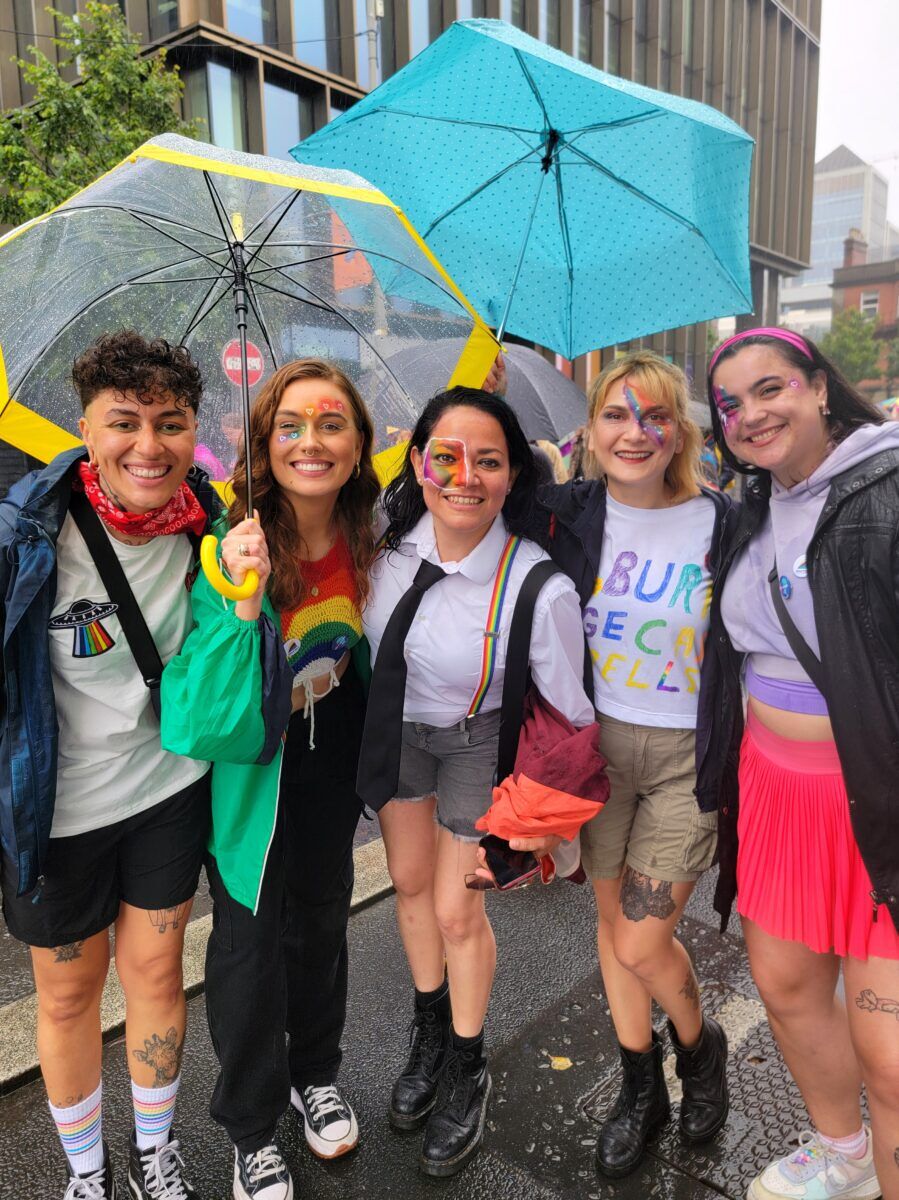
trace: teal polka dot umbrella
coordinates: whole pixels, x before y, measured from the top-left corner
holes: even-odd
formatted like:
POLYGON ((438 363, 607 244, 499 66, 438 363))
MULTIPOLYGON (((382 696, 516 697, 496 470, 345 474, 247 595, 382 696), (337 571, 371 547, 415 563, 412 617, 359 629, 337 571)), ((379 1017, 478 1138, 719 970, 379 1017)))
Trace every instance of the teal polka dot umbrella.
POLYGON ((371 180, 405 210, 421 235, 491 325, 551 348, 570 358, 592 349, 696 321, 751 311, 748 229, 752 139, 737 124, 708 106, 625 81, 578 61, 498 20, 458 21, 398 73, 291 152, 305 163, 351 169, 371 180))

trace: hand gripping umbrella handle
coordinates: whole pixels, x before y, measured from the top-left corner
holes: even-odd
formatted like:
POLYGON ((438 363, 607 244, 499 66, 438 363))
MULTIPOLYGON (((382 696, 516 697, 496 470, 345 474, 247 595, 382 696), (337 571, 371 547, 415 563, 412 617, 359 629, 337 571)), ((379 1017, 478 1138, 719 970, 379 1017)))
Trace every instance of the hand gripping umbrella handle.
POLYGON ((217 537, 208 534, 201 540, 200 557, 202 567, 207 579, 214 590, 228 599, 236 601, 249 599, 256 592, 260 578, 255 570, 249 570, 242 584, 236 585, 226 577, 219 566, 217 556, 217 537))

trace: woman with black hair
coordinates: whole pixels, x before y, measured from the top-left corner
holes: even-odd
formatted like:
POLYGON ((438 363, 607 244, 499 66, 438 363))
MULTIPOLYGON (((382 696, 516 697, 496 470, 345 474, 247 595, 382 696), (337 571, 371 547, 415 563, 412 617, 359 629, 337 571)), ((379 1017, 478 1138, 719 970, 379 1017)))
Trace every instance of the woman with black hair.
POLYGON ((709 369, 709 398, 716 441, 731 467, 750 476, 738 522, 718 575, 708 648, 719 685, 700 691, 698 797, 719 792, 719 767, 739 757, 739 787, 720 808, 720 877, 716 906, 726 919, 736 892, 754 977, 782 1052, 816 1128, 801 1136, 799 1148, 765 1169, 750 1185, 749 1200, 899 1197, 899 845, 896 803, 899 730, 899 431, 852 389, 813 343, 786 329, 764 328, 737 334, 714 351, 709 369), (862 1124, 858 1092, 865 1082, 873 1135, 862 1124), (748 707, 744 729, 740 675, 744 658, 748 707), (841 970, 847 1003, 836 994, 841 970))
MULTIPOLYGON (((502 400, 478 389, 455 388, 430 400, 417 422, 401 474, 387 487, 382 504, 388 521, 383 550, 371 570, 372 592, 363 617, 375 668, 360 760, 359 794, 380 816, 389 869, 396 890, 398 923, 415 985, 415 1033, 409 1062, 393 1087, 389 1119, 397 1129, 414 1129, 427 1121, 420 1164, 426 1175, 443 1176, 458 1172, 481 1143, 491 1085, 483 1039, 483 1025, 495 971, 496 947, 480 891, 466 889, 466 880, 479 866, 477 820, 489 808, 496 773, 501 700, 509 629, 518 593, 531 566, 548 556, 527 536, 535 524, 535 469, 532 454, 512 409, 502 400), (392 691, 398 699, 395 721, 376 697, 392 691)), ((578 728, 591 724, 594 711, 582 688, 583 636, 577 597, 569 579, 557 573, 538 592, 533 618, 529 666, 537 689, 578 728)), ((512 846, 539 851, 552 847, 526 840, 512 846)))

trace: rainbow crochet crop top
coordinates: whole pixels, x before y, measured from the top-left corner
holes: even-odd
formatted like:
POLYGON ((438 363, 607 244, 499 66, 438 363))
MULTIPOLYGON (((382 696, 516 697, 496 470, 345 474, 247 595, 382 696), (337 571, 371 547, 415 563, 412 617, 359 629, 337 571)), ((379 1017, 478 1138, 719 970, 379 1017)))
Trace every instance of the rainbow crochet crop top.
POLYGON ((348 651, 358 643, 362 636, 362 626, 351 553, 343 536, 339 535, 334 545, 325 557, 315 562, 302 561, 302 574, 308 588, 301 605, 281 613, 281 628, 286 654, 294 674, 294 688, 314 679, 328 675, 348 651))

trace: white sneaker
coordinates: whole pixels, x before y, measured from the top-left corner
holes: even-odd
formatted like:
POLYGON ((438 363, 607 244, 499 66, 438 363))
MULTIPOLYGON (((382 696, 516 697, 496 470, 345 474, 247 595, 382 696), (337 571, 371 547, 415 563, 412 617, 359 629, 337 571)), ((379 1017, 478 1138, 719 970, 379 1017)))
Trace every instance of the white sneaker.
POLYGON ((873 1165, 871 1130, 866 1131, 867 1140, 866 1153, 860 1158, 850 1158, 834 1150, 821 1140, 817 1133, 807 1130, 800 1134, 798 1149, 767 1167, 750 1185, 746 1200, 874 1200, 882 1194, 873 1165))
POLYGON ((278 1147, 273 1143, 248 1154, 243 1154, 235 1147, 235 1161, 233 1191, 234 1200, 293 1200, 294 1191, 291 1175, 278 1147))
POLYGON ((324 1159, 333 1159, 345 1154, 355 1148, 359 1139, 358 1123, 352 1108, 336 1084, 321 1086, 310 1086, 303 1089, 302 1093, 295 1088, 291 1088, 291 1103, 302 1118, 307 1145, 317 1157, 324 1159))

